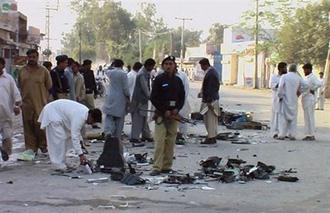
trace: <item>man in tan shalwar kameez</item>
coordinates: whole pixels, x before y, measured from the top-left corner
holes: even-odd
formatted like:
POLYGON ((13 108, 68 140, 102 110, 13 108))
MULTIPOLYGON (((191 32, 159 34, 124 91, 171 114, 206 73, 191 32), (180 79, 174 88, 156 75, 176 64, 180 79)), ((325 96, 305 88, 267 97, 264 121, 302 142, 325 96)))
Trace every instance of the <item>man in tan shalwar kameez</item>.
POLYGON ((39 55, 37 50, 32 49, 27 52, 27 59, 28 61, 27 65, 23 67, 18 78, 19 87, 20 87, 22 98, 22 106, 23 124, 24 130, 25 146, 26 152, 36 154, 39 148, 43 153, 47 153, 47 146, 45 134, 44 130, 40 130, 40 123, 37 122, 39 115, 43 108, 47 103, 48 98, 49 94, 49 89, 51 89, 52 85, 51 77, 48 70, 44 67, 38 64, 38 59, 39 55))

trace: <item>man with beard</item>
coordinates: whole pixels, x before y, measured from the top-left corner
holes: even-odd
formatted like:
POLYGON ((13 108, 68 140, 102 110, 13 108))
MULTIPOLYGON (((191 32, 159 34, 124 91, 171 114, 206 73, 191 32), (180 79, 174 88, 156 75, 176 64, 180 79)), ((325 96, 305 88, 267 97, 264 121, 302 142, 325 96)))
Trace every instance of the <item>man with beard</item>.
POLYGON ((317 78, 312 72, 313 66, 312 68, 312 64, 308 63, 303 66, 304 73, 305 75, 304 84, 306 88, 303 92, 302 97, 302 104, 304 112, 305 132, 305 138, 303 138, 303 140, 314 141, 315 139, 315 115, 314 117, 315 111, 316 95, 317 89, 321 87, 321 83, 317 78))
POLYGON ((295 64, 291 64, 289 68, 289 72, 283 75, 280 80, 278 89, 279 105, 279 131, 278 140, 284 140, 287 136, 291 140, 296 140, 297 119, 298 103, 298 98, 301 93, 301 89, 303 84, 302 79, 297 73, 297 67, 295 64))
POLYGON ((219 105, 219 86, 220 88, 219 77, 217 71, 211 66, 207 58, 204 58, 199 61, 201 68, 205 73, 202 85, 201 93, 199 95, 200 98, 202 98, 201 110, 201 114, 203 114, 203 118, 206 129, 208 134, 206 140, 200 143, 205 144, 215 144, 216 142, 217 131, 218 123, 218 117, 220 112, 219 105))
POLYGON ((169 56, 163 60, 162 65, 164 72, 158 75, 155 79, 152 87, 150 100, 156 109, 154 119, 155 117, 155 128, 154 132, 155 148, 153 170, 150 175, 154 176, 163 173, 171 173, 173 160, 175 142, 177 134, 178 122, 175 117, 177 117, 184 104, 185 98, 185 93, 184 86, 180 78, 176 74, 177 70, 176 68, 175 57, 169 56))
POLYGON ((4 161, 7 161, 12 151, 12 142, 13 122, 13 118, 12 114, 18 115, 20 113, 21 97, 15 81, 12 76, 5 72, 4 67, 5 69, 5 62, 4 58, 0 57, 0 89, 1 93, 0 98, 0 134, 2 138, 2 145, 0 148, 1 156, 4 161))
POLYGON ((42 109, 47 103, 48 98, 49 94, 49 90, 52 86, 52 81, 49 72, 45 67, 38 64, 38 59, 39 55, 38 51, 34 49, 27 50, 27 57, 28 61, 27 65, 23 67, 18 79, 18 83, 21 91, 22 99, 22 107, 23 123, 25 143, 25 147, 26 151, 22 153, 18 159, 25 160, 33 160, 39 148, 43 153, 47 153, 47 147, 45 135, 44 131, 40 130, 40 125, 38 122, 38 118, 42 109))
POLYGON ((270 83, 270 87, 272 90, 272 110, 271 127, 271 131, 275 140, 278 136, 279 130, 279 122, 278 117, 279 103, 278 92, 277 94, 280 78, 282 75, 287 73, 287 64, 284 62, 280 62, 277 67, 278 69, 278 74, 272 76, 270 83))

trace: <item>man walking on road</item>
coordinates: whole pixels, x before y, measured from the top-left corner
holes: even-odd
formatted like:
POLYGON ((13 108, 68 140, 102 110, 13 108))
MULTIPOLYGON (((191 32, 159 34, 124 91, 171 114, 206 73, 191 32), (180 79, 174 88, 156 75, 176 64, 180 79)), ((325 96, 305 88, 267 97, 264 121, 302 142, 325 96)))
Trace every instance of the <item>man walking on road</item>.
MULTIPOLYGON (((132 121, 131 136, 130 142, 134 144, 136 143, 141 144, 141 140, 139 139, 142 132, 142 138, 146 140, 151 140, 151 135, 148 123, 148 110, 150 95, 150 73, 153 69, 156 63, 153 59, 149 58, 145 62, 143 67, 138 73, 136 77, 135 87, 134 87, 131 104, 132 121)), ((129 73, 135 72, 133 70, 129 73)), ((132 69, 134 70, 134 65, 132 69)))
POLYGON ((215 144, 216 142, 217 131, 218 123, 218 117, 220 112, 219 105, 219 86, 220 88, 219 77, 217 72, 212 66, 211 67, 208 58, 204 58, 198 62, 205 73, 205 76, 203 80, 201 92, 198 96, 202 98, 201 111, 206 129, 208 133, 206 140, 200 143, 204 144, 215 144))
POLYGON ((82 151, 81 147, 82 135, 84 132, 84 126, 86 123, 91 125, 97 122, 101 123, 102 119, 102 114, 100 110, 96 108, 90 110, 85 106, 81 104, 74 101, 61 99, 61 100, 54 101, 46 105, 42 111, 38 120, 41 124, 40 128, 46 130, 46 134, 49 153, 49 156, 51 161, 57 169, 62 170, 67 170, 66 160, 66 156, 67 146, 71 141, 76 154, 78 154, 80 159, 80 163, 83 164, 87 162, 87 160, 82 151))
POLYGON ((26 151, 19 157, 23 160, 33 160, 37 151, 39 147, 42 153, 47 153, 47 147, 45 135, 44 131, 40 130, 40 125, 37 121, 41 111, 46 104, 48 99, 49 93, 49 89, 51 89, 52 85, 51 77, 49 71, 45 67, 38 64, 38 59, 39 55, 38 51, 34 49, 27 50, 27 55, 28 61, 27 65, 23 67, 18 79, 18 84, 21 91, 22 99, 22 107, 23 123, 25 143, 25 147, 26 151))
POLYGON ((185 93, 183 84, 180 78, 176 74, 176 68, 175 57, 169 56, 163 60, 162 65, 164 72, 156 77, 153 83, 150 100, 156 109, 154 119, 155 117, 155 128, 154 132, 155 148, 153 170, 150 175, 154 176, 163 173, 170 173, 172 169, 175 142, 177 134, 178 121, 174 118, 178 116, 178 112, 182 109, 185 99, 185 93))
POLYGON ((122 132, 124 125, 124 118, 127 113, 127 109, 129 102, 130 97, 128 85, 127 73, 123 69, 124 62, 119 59, 115 59, 112 64, 114 69, 108 70, 106 74, 110 80, 110 83, 108 89, 108 94, 105 100, 103 108, 103 112, 105 113, 104 133, 107 135, 111 135, 118 138, 120 141, 122 132))
POLYGON ((13 121, 12 114, 18 115, 20 113, 21 97, 15 81, 11 75, 7 74, 4 70, 5 66, 5 59, 0 57, 0 89, 1 93, 0 98, 0 134, 2 137, 2 145, 0 148, 1 156, 4 161, 7 161, 12 151, 12 143, 13 121))
POLYGON ((302 79, 297 73, 297 66, 293 63, 289 68, 289 72, 283 75, 280 80, 278 89, 279 105, 279 135, 277 139, 284 140, 286 136, 291 140, 296 140, 297 119, 298 103, 298 97, 301 95, 302 79))
POLYGON ((317 89, 321 87, 321 83, 317 78, 312 72, 312 64, 308 63, 303 66, 304 73, 305 75, 304 84, 304 88, 305 86, 302 96, 302 104, 304 112, 305 132, 305 138, 303 138, 303 140, 314 141, 315 139, 315 111, 316 95, 317 89))
POLYGON ((279 117, 278 119, 279 113, 278 115, 279 109, 279 103, 278 90, 280 78, 282 75, 287 73, 287 64, 284 62, 280 62, 277 67, 278 69, 278 75, 274 74, 271 79, 270 83, 270 87, 272 90, 272 108, 271 127, 271 131, 273 135, 273 138, 277 139, 279 132, 279 117))
POLYGON ((316 110, 324 110, 325 96, 325 89, 324 74, 325 73, 321 72, 319 74, 320 77, 319 80, 321 82, 321 86, 317 91, 317 103, 316 110))

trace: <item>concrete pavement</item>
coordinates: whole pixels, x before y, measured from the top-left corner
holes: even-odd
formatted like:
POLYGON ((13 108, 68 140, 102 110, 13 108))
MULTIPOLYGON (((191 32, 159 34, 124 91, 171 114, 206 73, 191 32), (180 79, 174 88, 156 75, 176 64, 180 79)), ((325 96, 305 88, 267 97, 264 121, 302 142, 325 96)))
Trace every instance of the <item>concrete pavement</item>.
MULTIPOLYGON (((82 179, 71 179, 67 177, 51 175, 49 159, 41 157, 34 162, 18 162, 14 160, 18 152, 23 150, 22 135, 17 135, 22 133, 21 120, 16 120, 16 141, 14 153, 9 162, 0 162, 0 212, 106 212, 110 211, 143 212, 240 212, 248 213, 265 212, 329 212, 330 188, 330 172, 328 168, 330 161, 330 107, 328 102, 325 111, 316 111, 317 141, 309 142, 299 140, 295 141, 276 141, 271 138, 269 131, 244 130, 240 132, 244 137, 248 137, 254 144, 244 145, 238 145, 225 141, 219 141, 216 146, 201 147, 196 139, 191 139, 189 143, 184 146, 176 146, 174 169, 187 173, 197 172, 199 168, 199 161, 213 155, 225 158, 238 156, 249 163, 254 164, 260 161, 276 166, 277 171, 294 168, 299 172, 295 174, 300 180, 295 183, 279 182, 273 178, 269 181, 255 180, 245 184, 233 183, 227 184, 209 181, 208 186, 216 190, 203 190, 201 185, 191 185, 175 187, 164 184, 147 189, 147 186, 129 187, 117 182, 112 182, 96 184, 86 183, 87 178, 108 177, 107 174, 82 175, 82 179), (14 184, 7 184, 10 180, 14 184), (238 151, 244 147, 244 151, 238 151)), ((254 112, 254 119, 266 122, 270 120, 271 106, 271 94, 269 90, 255 90, 224 87, 220 91, 221 98, 220 102, 225 109, 241 111, 241 110, 254 112)), ((195 82, 190 84, 192 89, 190 96, 191 105, 194 111, 199 111, 199 99, 195 98, 200 87, 200 82, 195 82)), ((89 158, 97 159, 104 144, 98 143, 91 146, 89 158)), ((300 106, 298 123, 299 127, 298 139, 303 138, 303 112, 300 106)), ((189 128, 189 133, 200 134, 205 134, 205 128, 201 123, 196 126, 189 128)), ((153 149, 145 148, 127 148, 126 151, 138 153, 148 152, 150 157, 153 153, 153 149)), ((125 134, 129 133, 130 125, 125 125, 125 134)), ((140 168, 147 174, 150 166, 140 168)), ((219 125, 219 131, 229 131, 219 125)), ((72 158, 71 163, 78 163, 78 159, 72 158)), ((98 105, 102 104, 102 100, 98 99, 98 105)))

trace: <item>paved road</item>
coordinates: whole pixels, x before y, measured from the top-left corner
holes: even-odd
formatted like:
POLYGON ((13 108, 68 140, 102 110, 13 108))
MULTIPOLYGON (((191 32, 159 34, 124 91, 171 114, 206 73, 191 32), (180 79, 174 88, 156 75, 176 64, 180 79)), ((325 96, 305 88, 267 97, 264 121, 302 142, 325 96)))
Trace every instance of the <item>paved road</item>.
MULTIPOLYGON (((14 154, 9 162, 0 162, 0 212, 106 212, 110 211, 143 212, 240 212, 248 213, 269 212, 330 212, 330 184, 329 157, 330 149, 330 107, 327 103, 325 112, 316 111, 317 137, 317 142, 293 141, 283 141, 279 142, 272 139, 268 131, 258 131, 248 130, 240 131, 241 135, 248 138, 254 144, 246 145, 237 145, 224 141, 219 141, 217 146, 201 147, 196 139, 191 139, 189 144, 176 147, 176 159, 174 165, 175 169, 183 172, 190 173, 198 171, 198 162, 210 156, 215 155, 225 158, 238 156, 252 164, 260 161, 275 165, 278 171, 295 167, 300 180, 296 183, 277 182, 274 178, 267 182, 260 180, 252 181, 245 184, 233 183, 227 184, 209 181, 208 186, 216 190, 201 190, 202 185, 192 185, 175 187, 164 184, 147 189, 149 185, 136 187, 128 187, 116 182, 112 182, 96 184, 86 183, 87 178, 108 177, 104 174, 82 175, 83 179, 71 179, 67 177, 51 175, 49 159, 40 157, 33 163, 15 161, 16 154, 23 150, 21 120, 16 121, 16 140, 14 154), (10 180, 14 184, 7 184, 10 180), (239 151, 242 147, 244 151, 239 151), (124 206, 128 203, 128 207, 124 206)), ((221 103, 226 110, 253 111, 255 119, 265 122, 269 121, 270 115, 270 90, 244 90, 236 88, 225 87, 221 89, 221 103)), ((190 98, 192 108, 197 111, 199 107, 199 100, 195 98, 200 86, 200 82, 191 83, 192 91, 190 98)), ((89 158, 96 160, 102 148, 102 143, 91 145, 89 158)), ((140 153, 147 152, 152 157, 151 143, 147 148, 126 148, 131 153, 140 153)), ((189 129, 189 133, 200 134, 206 134, 203 124, 199 124, 189 129)), ((302 138, 303 124, 302 111, 300 107, 299 112, 299 133, 298 138, 302 138)), ((147 174, 150 166, 139 168, 147 174)), ((70 163, 77 163, 77 159, 70 157, 70 163)), ((229 131, 220 126, 218 131, 229 131)), ((129 124, 125 128, 125 133, 129 132, 129 124)), ((97 102, 100 106, 102 100, 97 102)))

